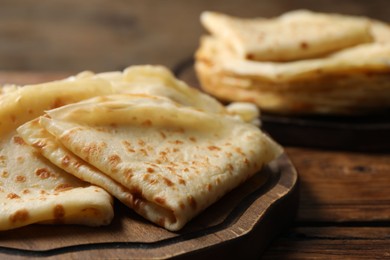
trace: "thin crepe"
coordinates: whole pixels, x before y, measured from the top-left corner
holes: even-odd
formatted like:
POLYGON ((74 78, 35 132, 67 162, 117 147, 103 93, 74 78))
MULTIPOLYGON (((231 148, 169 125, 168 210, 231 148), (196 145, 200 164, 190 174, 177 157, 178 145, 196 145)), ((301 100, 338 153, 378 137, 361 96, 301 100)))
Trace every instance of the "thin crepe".
POLYGON ((259 62, 254 62, 231 58, 221 53, 223 49, 219 48, 213 38, 205 38, 198 53, 198 59, 195 66, 202 87, 206 92, 226 101, 240 101, 253 102, 265 112, 288 114, 357 114, 380 113, 390 108, 390 74, 390 44, 367 44, 358 46, 341 51, 320 59, 314 59, 283 63, 259 62))
POLYGON ((74 81, 69 79, 45 84, 33 85, 4 91, 0 99, 0 203, 1 207, 0 216, 0 230, 6 230, 16 228, 35 223, 76 224, 95 226, 108 225, 113 217, 113 201, 111 195, 101 188, 84 182, 55 166, 29 146, 23 140, 16 132, 16 127, 42 114, 45 109, 49 109, 97 95, 111 93, 109 85, 101 80, 86 80, 74 81))
POLYGON ((246 123, 241 119, 224 113, 213 113, 181 104, 164 97, 128 94, 95 98, 49 111, 37 121, 27 123, 17 130, 27 143, 33 146, 52 162, 79 177, 102 187, 147 219, 169 230, 176 231, 182 228, 187 222, 225 194, 249 178, 280 153, 282 149, 253 125, 246 123))
POLYGON ((276 18, 266 19, 259 18, 251 19, 238 18, 215 12, 204 12, 201 16, 201 21, 204 27, 207 29, 224 44, 231 48, 239 58, 261 61, 287 61, 317 57, 322 56, 341 49, 372 41, 372 36, 369 29, 370 24, 368 19, 355 19, 348 16, 333 14, 316 13, 304 10, 290 12, 276 18))
MULTIPOLYGON (((336 51, 323 56, 291 61, 281 62, 248 60, 240 57, 217 36, 213 35, 202 37, 200 47, 197 51, 196 56, 195 70, 203 88, 206 92, 224 101, 239 101, 252 102, 265 112, 284 114, 318 114, 349 115, 384 113, 390 109, 390 64, 390 27, 386 24, 369 18, 348 16, 348 20, 369 21, 369 31, 372 36, 372 42, 363 43, 336 51)), ((308 17, 316 14, 305 11, 296 11, 282 15, 280 19, 295 17, 302 14, 308 17)), ((330 24, 333 16, 329 16, 330 24)))
POLYGON ((201 110, 213 113, 220 113, 227 114, 238 117, 248 122, 259 124, 259 111, 256 106, 251 103, 245 102, 236 102, 225 107, 214 98, 196 89, 189 86, 184 82, 178 79, 166 68, 162 66, 143 65, 127 67, 123 72, 116 71, 112 72, 107 72, 95 74, 91 72, 83 72, 77 75, 74 79, 92 79, 105 80, 109 83, 113 93, 132 94, 145 94, 166 97, 183 105, 194 107, 201 110))
POLYGON ((20 227, 35 223, 58 224, 78 224, 92 226, 98 226, 110 224, 113 214, 112 198, 107 192, 100 188, 83 182, 50 163, 32 148, 23 142, 22 138, 17 135, 13 136, 1 142, 0 163, 0 203, 1 207, 0 218, 0 230, 6 230, 20 227))

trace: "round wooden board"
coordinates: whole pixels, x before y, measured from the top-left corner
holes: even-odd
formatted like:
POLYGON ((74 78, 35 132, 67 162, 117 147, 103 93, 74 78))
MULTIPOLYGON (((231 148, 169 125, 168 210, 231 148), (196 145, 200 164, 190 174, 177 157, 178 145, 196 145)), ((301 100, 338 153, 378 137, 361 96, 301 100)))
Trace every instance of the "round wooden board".
POLYGON ((68 225, 49 226, 43 225, 33 225, 0 233, 0 257, 15 258, 26 257, 81 258, 85 259, 96 258, 156 259, 176 257, 180 258, 193 259, 201 257, 242 257, 246 259, 258 257, 271 241, 276 236, 293 221, 298 205, 297 173, 287 155, 283 154, 248 181, 228 194, 186 225, 180 232, 174 233, 149 223, 119 203, 116 203, 116 215, 113 222, 109 226, 96 228, 68 225))
MULTIPOLYGON (((355 116, 290 116, 276 115, 263 113, 261 116, 262 128, 272 136, 276 141, 285 146, 294 146, 353 151, 374 152, 387 152, 390 146, 390 114, 379 115, 355 116)), ((192 86, 200 89, 200 85, 197 79, 193 66, 193 59, 189 58, 181 63, 174 69, 176 76, 192 86)))

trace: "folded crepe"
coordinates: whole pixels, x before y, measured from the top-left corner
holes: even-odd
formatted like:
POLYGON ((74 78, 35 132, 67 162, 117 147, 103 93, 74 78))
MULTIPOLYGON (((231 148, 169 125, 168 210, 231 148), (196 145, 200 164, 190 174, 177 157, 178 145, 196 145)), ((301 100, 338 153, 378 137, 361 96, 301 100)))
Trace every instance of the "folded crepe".
POLYGON ((165 97, 143 94, 123 94, 98 97, 47 111, 45 115, 18 128, 18 132, 24 140, 53 163, 81 179, 102 187, 145 218, 171 231, 176 231, 182 228, 187 222, 225 194, 246 180, 281 153, 281 148, 263 133, 259 128, 225 112, 211 112, 196 106, 189 106, 165 97))
MULTIPOLYGON (((339 21, 345 19, 346 23, 369 24, 368 31, 371 36, 370 41, 356 42, 354 46, 343 47, 328 53, 309 57, 299 56, 297 60, 289 60, 282 62, 276 62, 271 59, 265 61, 252 60, 241 56, 220 36, 221 32, 212 31, 212 35, 202 37, 200 47, 196 54, 195 70, 204 90, 222 100, 229 101, 242 101, 251 102, 257 105, 265 112, 281 114, 317 114, 352 115, 375 113, 382 113, 390 109, 390 61, 390 28, 387 24, 366 18, 341 15, 315 13, 307 11, 294 11, 272 19, 260 19, 273 24, 275 19, 285 26, 281 21, 298 21, 306 24, 310 27, 312 18, 314 23, 327 17, 328 24, 338 28, 339 21)), ((258 30, 262 30, 263 25, 256 18, 249 22, 248 31, 255 23, 258 30)), ((274 51, 285 57, 285 47, 274 44, 274 51)), ((289 41, 300 41, 300 35, 292 37, 289 41)), ((272 32, 275 37, 282 37, 277 30, 272 32)), ((291 27, 286 25, 286 30, 294 31, 291 27)), ((322 42, 322 37, 318 34, 318 41, 322 42)), ((343 32, 345 37, 349 37, 347 32, 343 32)), ((252 37, 257 38, 253 32, 252 37)))
POLYGON ((49 109, 97 95, 111 93, 108 84, 102 80, 88 79, 75 81, 68 79, 45 84, 33 85, 4 91, 0 99, 0 230, 7 230, 35 223, 53 223, 80 224, 92 226, 108 225, 113 217, 113 199, 106 191, 101 188, 82 181, 52 164, 24 141, 15 131, 18 126, 42 114, 44 110, 49 109))
POLYGON ((202 110, 214 113, 223 113, 233 115, 242 119, 247 122, 259 124, 259 111, 257 107, 251 103, 245 102, 236 102, 225 107, 218 101, 214 98, 196 89, 189 86, 184 82, 178 79, 166 68, 162 66, 144 65, 127 67, 123 72, 115 71, 95 74, 91 72, 82 72, 74 78, 79 79, 98 79, 108 81, 113 93, 142 94, 146 94, 166 97, 183 105, 195 107, 202 110))
POLYGON ((112 197, 105 191, 102 188, 85 183, 50 163, 32 148, 26 144, 20 136, 13 135, 0 143, 1 148, 0 157, 0 202, 1 206, 0 217, 0 230, 7 230, 35 223, 70 224, 79 224, 91 226, 95 226, 106 225, 110 223, 113 216, 113 205, 112 197))
POLYGON ((383 44, 379 43, 361 45, 338 52, 323 58, 297 61, 284 63, 260 62, 254 62, 238 59, 223 53, 224 49, 218 47, 218 43, 212 38, 204 38, 202 42, 202 49, 197 53, 198 57, 196 68, 202 87, 205 91, 223 100, 230 101, 243 101, 256 103, 264 112, 287 114, 359 114, 376 113, 389 109, 390 91, 390 68, 389 64, 390 58, 390 44, 383 44))
POLYGON ((369 27, 370 24, 368 19, 357 19, 346 16, 334 14, 327 14, 315 13, 304 10, 300 10, 290 12, 276 18, 266 19, 259 18, 251 19, 238 18, 215 12, 204 12, 201 16, 201 21, 204 26, 208 30, 222 42, 233 50, 238 57, 246 59, 262 61, 288 61, 321 56, 341 49, 363 43, 370 42, 372 38, 369 27))
MULTIPOLYGON (((237 104, 227 108, 211 97, 191 88, 184 83, 176 79, 170 71, 161 66, 152 66, 146 65, 129 67, 122 72, 117 71, 96 74, 88 71, 65 79, 47 83, 23 86, 9 85, 3 86, 0 90, 0 201, 2 208, 0 215, 0 230, 6 230, 34 223, 69 223, 90 225, 94 226, 108 224, 113 217, 112 198, 107 192, 98 186, 107 186, 116 187, 112 193, 123 201, 128 201, 129 193, 125 187, 119 189, 121 184, 101 174, 101 180, 89 178, 90 173, 98 170, 67 151, 64 147, 56 148, 59 144, 56 140, 47 139, 29 146, 16 132, 16 128, 28 121, 39 122, 38 117, 48 110, 92 97, 108 95, 118 93, 143 93, 163 96, 179 102, 184 105, 194 107, 199 110, 236 117, 248 122, 255 122, 259 119, 257 109, 247 104, 237 104), (68 156, 60 164, 54 160, 58 167, 36 151, 39 150, 48 157, 53 158, 68 156), (76 169, 87 174, 75 174, 78 178, 68 174, 76 169), (51 141, 51 146, 39 147, 47 142, 51 141), (97 186, 89 184, 95 182, 97 186)), ((36 135, 47 133, 42 129, 36 135)))

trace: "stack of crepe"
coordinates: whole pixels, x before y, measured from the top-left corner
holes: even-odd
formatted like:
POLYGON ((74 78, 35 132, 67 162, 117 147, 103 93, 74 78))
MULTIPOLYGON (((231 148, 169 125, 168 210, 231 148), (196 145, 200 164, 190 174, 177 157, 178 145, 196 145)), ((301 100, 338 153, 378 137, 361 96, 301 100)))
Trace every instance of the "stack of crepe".
POLYGON ((280 154, 281 148, 256 126, 257 110, 248 104, 240 104, 230 107, 225 107, 214 99, 190 87, 178 80, 165 68, 156 66, 134 66, 123 71, 97 74, 85 72, 65 80, 45 84, 5 89, 0 99, 1 149, 0 201, 2 208, 0 215, 0 231, 35 223, 74 223, 94 226, 108 224, 113 216, 112 195, 151 222, 173 231, 179 230, 190 220, 229 191, 241 184, 280 154))
POLYGON ((279 114, 365 114, 382 112, 390 108, 390 27, 385 23, 367 18, 335 14, 317 13, 305 10, 296 10, 271 19, 264 18, 244 19, 213 12, 204 12, 201 17, 201 22, 211 35, 202 37, 200 46, 196 54, 195 68, 202 87, 207 92, 224 101, 244 101, 253 102, 264 111, 279 114))

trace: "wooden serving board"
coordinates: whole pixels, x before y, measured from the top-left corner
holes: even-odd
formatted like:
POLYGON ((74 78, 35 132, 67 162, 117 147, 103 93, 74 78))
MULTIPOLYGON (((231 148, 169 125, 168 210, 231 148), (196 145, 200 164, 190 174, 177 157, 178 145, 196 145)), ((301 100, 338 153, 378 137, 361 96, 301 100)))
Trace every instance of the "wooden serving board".
POLYGON ((293 221, 298 204, 297 173, 286 154, 284 154, 248 181, 228 194, 186 225, 180 232, 170 232, 148 222, 134 213, 129 209, 116 202, 116 215, 112 223, 108 226, 95 228, 72 225, 33 225, 0 233, 0 258, 21 257, 86 258, 94 258, 159 259, 175 257, 189 259, 197 259, 201 257, 217 257, 221 259, 228 257, 250 259, 259 257, 268 244, 284 229, 293 221))
MULTIPOLYGON (((0 258, 28 258, 33 257, 62 258, 80 258, 85 259, 100 258, 151 259, 174 258, 197 259, 201 257, 225 257, 258 258, 269 243, 293 221, 298 207, 298 175, 286 153, 277 159, 241 186, 231 192, 187 224, 180 232, 171 232, 156 226, 145 220, 117 201, 115 207, 115 217, 112 223, 108 226, 96 228, 72 225, 33 225, 13 230, 0 232, 0 258)), ((48 81, 65 77, 71 73, 6 73, 0 73, 0 84, 13 83, 21 85, 48 81)))

